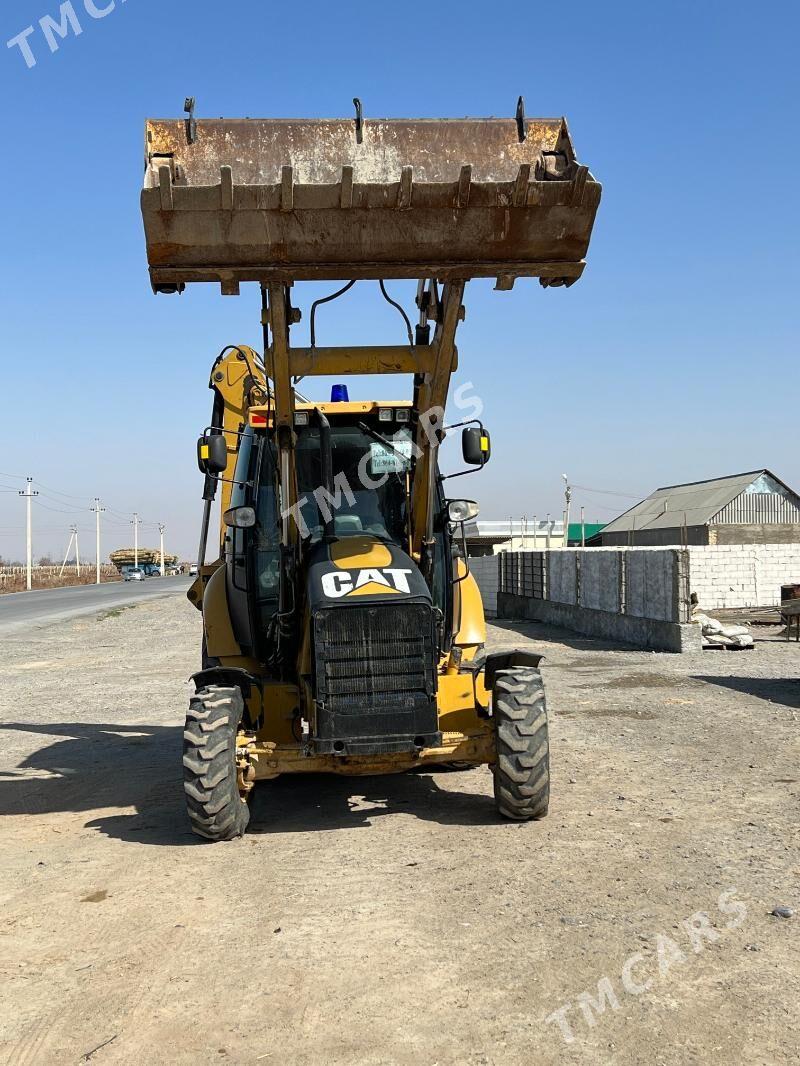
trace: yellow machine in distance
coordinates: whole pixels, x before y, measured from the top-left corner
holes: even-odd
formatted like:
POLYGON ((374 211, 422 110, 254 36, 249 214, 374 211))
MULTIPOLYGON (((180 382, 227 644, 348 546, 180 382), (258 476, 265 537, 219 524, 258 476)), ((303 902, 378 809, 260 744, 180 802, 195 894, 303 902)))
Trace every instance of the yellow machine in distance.
POLYGON ((245 345, 225 349, 211 368, 212 419, 198 443, 198 461, 205 480, 199 575, 188 596, 203 611, 203 661, 186 721, 183 765, 188 812, 195 833, 216 841, 241 835, 248 821, 247 798, 255 782, 287 773, 377 774, 451 763, 492 766, 498 810, 506 817, 525 820, 544 816, 550 791, 547 716, 537 654, 518 652, 486 655, 483 606, 458 533, 478 509, 470 500, 448 498, 437 455, 446 430, 461 428, 465 472, 482 468, 492 455, 489 434, 478 420, 446 428, 444 414, 450 378, 458 363, 455 339, 468 278, 496 276, 498 289, 510 289, 517 277, 538 276, 544 286, 569 285, 580 275, 601 188, 577 161, 564 120, 527 120, 520 102, 515 120, 362 120, 308 121, 150 121, 147 126, 147 171, 141 200, 153 289, 175 293, 191 281, 215 281, 233 295, 242 281, 257 281, 262 291, 263 357, 245 345), (316 311, 360 280, 378 280, 381 294, 403 315, 407 344, 335 348, 316 345, 316 311), (353 402, 339 385, 329 402, 305 401, 293 385, 302 376, 372 374, 413 374, 413 393, 404 400, 353 402), (292 347, 290 330, 302 317, 292 298, 296 280, 345 280, 345 286, 310 307, 310 346, 292 347), (387 278, 418 278, 416 327, 384 287, 387 278), (217 496, 222 518, 219 557, 206 564, 211 511, 217 496))

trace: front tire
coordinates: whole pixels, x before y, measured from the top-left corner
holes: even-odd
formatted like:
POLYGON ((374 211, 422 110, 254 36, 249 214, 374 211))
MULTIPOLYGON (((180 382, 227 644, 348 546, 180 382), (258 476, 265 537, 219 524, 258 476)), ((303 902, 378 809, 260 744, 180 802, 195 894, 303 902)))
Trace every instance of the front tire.
POLYGON ((549 798, 549 757, 548 722, 543 683, 539 669, 518 667, 497 672, 493 693, 493 707, 497 760, 493 768, 495 798, 498 810, 505 818, 520 821, 544 818, 548 812, 549 798))
POLYGON ((198 690, 191 700, 186 720, 183 751, 184 785, 188 813, 194 833, 211 841, 229 840, 243 835, 249 820, 249 812, 246 801, 239 793, 237 778, 236 747, 237 732, 244 712, 244 703, 240 688, 210 685, 198 690))

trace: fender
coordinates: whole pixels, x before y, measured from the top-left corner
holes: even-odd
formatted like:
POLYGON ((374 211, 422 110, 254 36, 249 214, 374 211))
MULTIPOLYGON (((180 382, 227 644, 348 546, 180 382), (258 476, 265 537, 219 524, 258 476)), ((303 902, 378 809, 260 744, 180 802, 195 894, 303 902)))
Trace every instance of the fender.
POLYGON ((252 685, 259 689, 260 681, 250 673, 242 668, 236 667, 219 667, 208 668, 195 673, 190 677, 198 691, 208 685, 227 685, 239 688, 242 692, 243 697, 246 701, 250 697, 252 685))
POLYGON ((243 653, 233 633, 227 599, 225 566, 219 566, 209 579, 204 589, 202 606, 203 620, 206 636, 207 655, 217 658, 243 657, 243 653))
POLYGON ((454 586, 454 615, 456 619, 456 630, 453 640, 454 645, 460 647, 480 647, 486 643, 486 625, 481 594, 474 576, 469 572, 463 559, 458 559, 456 569, 459 580, 454 586))
POLYGON ((545 656, 539 654, 520 650, 506 652, 499 652, 488 655, 485 660, 485 670, 484 681, 486 689, 490 690, 494 687, 497 672, 508 669, 521 667, 537 669, 545 656))

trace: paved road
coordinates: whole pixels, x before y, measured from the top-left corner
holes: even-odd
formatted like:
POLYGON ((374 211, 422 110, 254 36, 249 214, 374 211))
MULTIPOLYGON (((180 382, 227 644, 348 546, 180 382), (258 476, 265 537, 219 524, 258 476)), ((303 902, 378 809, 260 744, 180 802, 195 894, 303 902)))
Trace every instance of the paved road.
POLYGON ((110 582, 99 585, 87 585, 0 595, 0 633, 6 633, 23 627, 45 625, 49 623, 143 601, 166 595, 183 594, 190 586, 192 579, 186 576, 147 579, 143 582, 110 582))

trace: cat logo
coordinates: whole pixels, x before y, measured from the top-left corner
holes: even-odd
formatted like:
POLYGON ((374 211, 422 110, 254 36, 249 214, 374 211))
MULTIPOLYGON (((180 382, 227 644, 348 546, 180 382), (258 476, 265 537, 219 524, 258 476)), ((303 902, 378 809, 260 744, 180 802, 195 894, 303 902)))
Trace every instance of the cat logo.
POLYGON ((412 569, 390 568, 367 568, 356 571, 348 571, 339 569, 323 574, 321 578, 322 590, 327 598, 334 598, 394 594, 408 594, 410 590, 408 575, 412 573, 412 569))

